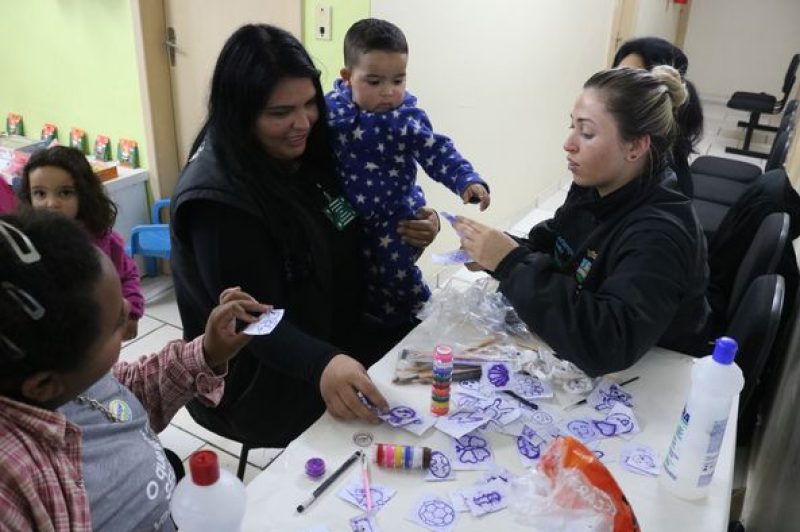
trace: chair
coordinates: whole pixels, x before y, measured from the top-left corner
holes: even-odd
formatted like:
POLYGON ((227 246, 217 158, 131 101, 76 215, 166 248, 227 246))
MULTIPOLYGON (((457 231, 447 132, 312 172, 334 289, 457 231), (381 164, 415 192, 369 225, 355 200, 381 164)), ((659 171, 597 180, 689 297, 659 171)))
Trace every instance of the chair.
POLYGON ((734 314, 740 306, 740 300, 757 277, 775 273, 781 256, 787 243, 791 219, 789 215, 783 212, 776 212, 764 217, 746 253, 740 262, 728 301, 727 310, 727 317, 730 323, 734 314))
POLYGON ((154 276, 158 275, 157 259, 169 260, 171 252, 169 225, 162 222, 161 213, 163 208, 169 210, 170 198, 157 200, 153 205, 151 211, 151 224, 135 226, 131 231, 130 239, 126 247, 126 253, 132 258, 136 255, 140 255, 145 258, 145 270, 147 276, 154 276))
MULTIPOLYGON (((710 176, 718 177, 741 182, 750 182, 763 172, 758 165, 743 161, 715 156, 705 155, 697 157, 692 163, 690 169, 696 186, 698 181, 710 176)), ((779 127, 775 129, 776 133, 764 172, 777 167, 785 162, 786 152, 780 153, 779 149, 783 144, 778 138, 782 132, 795 129, 798 116, 798 100, 792 100, 786 107, 779 127)))
POLYGON ((759 384, 762 371, 768 359, 779 328, 785 295, 785 286, 783 277, 777 274, 759 276, 753 281, 742 299, 726 329, 726 335, 735 339, 739 346, 736 362, 742 370, 746 381, 739 400, 739 425, 738 430, 740 443, 749 438, 756 418, 757 405, 751 404, 755 391, 759 384))
POLYGON ((756 93, 736 91, 727 103, 727 107, 734 109, 750 112, 750 118, 748 122, 740 121, 738 125, 746 128, 742 149, 728 147, 725 152, 762 158, 766 158, 767 154, 750 150, 750 144, 754 130, 776 131, 774 126, 762 125, 759 120, 762 113, 775 114, 782 112, 795 82, 797 70, 800 63, 800 54, 795 54, 791 60, 785 76, 782 88, 783 96, 779 101, 775 96, 764 93, 756 93))

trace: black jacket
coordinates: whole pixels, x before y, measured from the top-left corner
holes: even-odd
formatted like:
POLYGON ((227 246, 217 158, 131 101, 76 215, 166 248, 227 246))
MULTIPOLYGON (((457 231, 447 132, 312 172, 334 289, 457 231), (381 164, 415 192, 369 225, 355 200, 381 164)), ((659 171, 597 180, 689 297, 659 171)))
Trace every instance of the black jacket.
POLYGON ((708 279, 705 239, 689 200, 674 189, 674 176, 669 169, 648 185, 638 179, 602 199, 594 189, 573 185, 563 206, 559 208, 553 218, 534 227, 525 241, 502 260, 494 274, 500 281, 500 290, 509 300, 523 321, 555 350, 559 357, 571 361, 592 376, 625 369, 630 366, 656 344, 686 352, 693 351, 709 311, 705 296, 708 279))
MULTIPOLYGON (((359 228, 355 222, 338 232, 322 212, 325 200, 315 182, 313 170, 303 169, 288 177, 296 182, 295 202, 311 222, 310 247, 305 257, 290 257, 279 237, 294 220, 282 219, 241 189, 221 168, 212 149, 203 149, 181 174, 171 205, 172 251, 171 262, 179 310, 187 340, 203 333, 210 310, 217 304, 220 292, 226 287, 239 286, 259 300, 285 310, 284 319, 270 335, 257 337, 230 363, 225 392, 218 408, 208 408, 196 401, 189 404, 190 413, 203 426, 226 437, 261 446, 284 446, 312 423, 325 409, 319 391, 319 382, 323 369, 335 354, 344 352, 359 326, 363 308, 362 273, 358 249, 359 228)), ((361 360, 367 365, 374 360, 361 360)))

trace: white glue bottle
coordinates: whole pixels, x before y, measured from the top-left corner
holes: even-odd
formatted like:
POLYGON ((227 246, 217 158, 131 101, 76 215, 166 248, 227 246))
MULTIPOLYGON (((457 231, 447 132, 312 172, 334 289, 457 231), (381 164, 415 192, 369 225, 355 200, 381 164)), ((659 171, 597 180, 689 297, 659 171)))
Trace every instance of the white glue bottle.
POLYGON ((218 458, 214 451, 206 450, 193 453, 189 459, 190 474, 186 476, 177 484, 170 503, 171 514, 180 532, 214 531, 223 532, 240 532, 246 508, 246 493, 243 483, 233 474, 219 467, 218 458))
POLYGON ((690 391, 664 462, 664 471, 661 477, 662 485, 673 494, 683 499, 699 499, 706 495, 715 470, 733 400, 743 388, 744 382, 741 370, 733 361, 738 346, 734 339, 722 337, 717 340, 712 355, 704 357, 695 363, 692 369, 690 391))

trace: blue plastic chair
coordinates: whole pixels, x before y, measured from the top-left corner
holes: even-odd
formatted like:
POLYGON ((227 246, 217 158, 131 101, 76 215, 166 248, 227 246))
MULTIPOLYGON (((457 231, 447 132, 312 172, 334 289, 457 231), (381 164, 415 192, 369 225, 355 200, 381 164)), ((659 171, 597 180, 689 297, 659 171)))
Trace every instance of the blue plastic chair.
POLYGON ((141 225, 136 226, 132 229, 129 241, 126 247, 126 253, 132 258, 139 255, 145 258, 145 272, 147 276, 154 276, 158 275, 157 259, 170 260, 171 250, 169 225, 162 222, 161 213, 163 208, 169 209, 170 198, 157 200, 153 205, 151 211, 151 224, 141 225))

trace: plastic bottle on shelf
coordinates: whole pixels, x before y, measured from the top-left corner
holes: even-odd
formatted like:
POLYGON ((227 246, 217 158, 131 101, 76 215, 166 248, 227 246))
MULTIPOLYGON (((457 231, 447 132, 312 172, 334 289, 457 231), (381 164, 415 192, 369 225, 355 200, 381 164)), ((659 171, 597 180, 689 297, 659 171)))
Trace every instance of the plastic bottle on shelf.
POLYGON ((453 354, 451 348, 445 345, 440 345, 435 348, 433 355, 432 380, 432 390, 431 413, 436 416, 443 416, 449 414, 449 406, 453 367, 453 354))
POLYGON ((174 521, 181 532, 213 531, 218 532, 237 532, 241 530, 246 506, 246 493, 243 483, 233 474, 219 467, 218 457, 214 451, 205 450, 193 453, 189 460, 189 474, 177 484, 170 503, 170 510, 174 521))
POLYGON ((727 337, 720 337, 716 342, 713 354, 705 357, 694 363, 691 374, 691 387, 674 435, 664 461, 664 471, 661 476, 662 485, 671 493, 683 499, 699 499, 707 494, 716 466, 733 400, 743 388, 744 382, 741 370, 733 361, 738 347, 736 341, 727 337))

